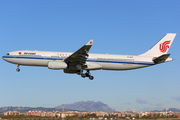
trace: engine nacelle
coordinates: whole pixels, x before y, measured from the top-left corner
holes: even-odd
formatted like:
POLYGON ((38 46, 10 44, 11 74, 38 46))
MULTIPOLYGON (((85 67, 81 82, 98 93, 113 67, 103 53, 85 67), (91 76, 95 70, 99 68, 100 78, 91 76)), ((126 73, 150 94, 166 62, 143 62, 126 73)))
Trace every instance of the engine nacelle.
POLYGON ((66 63, 62 61, 49 61, 48 64, 48 68, 51 69, 56 69, 54 70, 62 69, 66 69, 68 67, 66 63))

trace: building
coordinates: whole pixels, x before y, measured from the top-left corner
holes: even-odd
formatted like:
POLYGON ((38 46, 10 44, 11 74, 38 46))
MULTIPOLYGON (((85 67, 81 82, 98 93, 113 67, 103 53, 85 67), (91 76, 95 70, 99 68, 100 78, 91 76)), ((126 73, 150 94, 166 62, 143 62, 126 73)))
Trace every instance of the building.
POLYGON ((10 111, 6 112, 3 114, 7 116, 8 115, 12 115, 17 116, 15 115, 20 115, 20 112, 16 111, 10 111))

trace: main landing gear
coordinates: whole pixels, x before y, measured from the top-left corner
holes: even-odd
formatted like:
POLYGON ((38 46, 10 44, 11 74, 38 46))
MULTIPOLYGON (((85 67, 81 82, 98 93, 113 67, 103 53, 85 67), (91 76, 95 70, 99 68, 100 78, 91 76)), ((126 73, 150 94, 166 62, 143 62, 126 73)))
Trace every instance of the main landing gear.
POLYGON ((17 65, 17 67, 16 71, 19 72, 20 72, 20 68, 18 67, 21 65, 17 65))
POLYGON ((86 73, 82 73, 84 72, 82 70, 78 70, 77 73, 79 76, 80 74, 82 78, 89 77, 90 80, 93 80, 94 79, 93 75, 92 77, 89 70, 88 69, 86 73))

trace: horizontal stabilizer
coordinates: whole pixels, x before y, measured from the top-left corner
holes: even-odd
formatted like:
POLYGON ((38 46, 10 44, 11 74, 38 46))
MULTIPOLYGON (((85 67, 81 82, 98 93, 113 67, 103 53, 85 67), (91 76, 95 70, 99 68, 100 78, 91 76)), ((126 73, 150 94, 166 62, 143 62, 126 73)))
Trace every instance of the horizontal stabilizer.
POLYGON ((164 54, 160 56, 153 59, 154 63, 157 64, 165 62, 166 60, 170 55, 171 54, 164 54))

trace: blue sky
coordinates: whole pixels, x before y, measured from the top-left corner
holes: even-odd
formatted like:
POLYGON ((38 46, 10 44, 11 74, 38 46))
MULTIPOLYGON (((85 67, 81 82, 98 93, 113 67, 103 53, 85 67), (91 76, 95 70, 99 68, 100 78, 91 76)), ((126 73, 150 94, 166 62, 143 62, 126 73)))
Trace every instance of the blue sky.
POLYGON ((92 71, 92 75, 96 78, 92 81, 80 77, 76 75, 64 74, 62 70, 50 70, 44 67, 33 67, 21 66, 21 72, 15 72, 16 66, 0 59, 1 70, 0 81, 0 107, 10 106, 53 107, 63 104, 67 104, 82 101, 101 101, 107 104, 112 108, 119 111, 131 110, 140 111, 168 108, 172 107, 180 109, 180 79, 179 68, 180 64, 179 47, 180 19, 179 8, 180 0, 169 0, 148 0, 144 1, 140 0, 132 1, 114 0, 109 1, 105 0, 90 0, 92 1, 82 0, 70 1, 60 0, 49 1, 47 0, 27 1, 19 0, 15 1, 11 0, 7 1, 3 0, 0 1, 0 55, 2 56, 11 51, 22 50, 59 51, 70 52, 74 52, 91 39, 94 39, 94 43, 89 53, 129 54, 134 56, 145 52, 164 36, 167 33, 178 33, 169 52, 174 61, 147 68, 127 71, 92 71))

